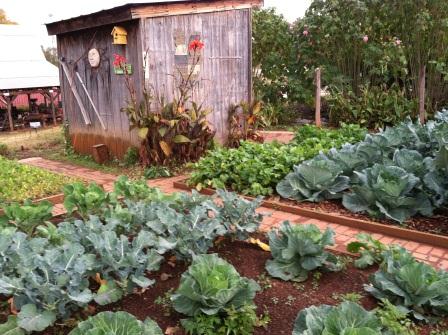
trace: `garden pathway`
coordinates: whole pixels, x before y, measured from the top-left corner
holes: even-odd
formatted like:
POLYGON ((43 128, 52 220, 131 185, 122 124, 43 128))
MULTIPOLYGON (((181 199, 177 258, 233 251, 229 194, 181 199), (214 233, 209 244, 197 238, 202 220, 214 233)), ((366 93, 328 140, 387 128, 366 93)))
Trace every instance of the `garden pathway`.
MULTIPOLYGON (((336 232, 336 244, 333 249, 337 251, 345 252, 347 244, 354 240, 356 235, 364 231, 341 225, 300 216, 284 212, 261 207, 258 211, 271 214, 263 220, 262 230, 267 231, 271 228, 279 226, 282 221, 287 220, 294 223, 303 224, 307 224, 312 223, 323 229, 330 227, 336 232)), ((21 160, 20 162, 26 164, 38 167, 68 176, 81 178, 90 182, 95 182, 102 185, 105 189, 109 191, 113 189, 113 184, 117 177, 116 175, 104 173, 94 170, 76 166, 65 163, 48 160, 38 157, 21 160)), ((432 265, 442 269, 448 270, 448 248, 440 248, 425 244, 399 239, 385 235, 379 234, 371 234, 377 239, 386 244, 399 244, 403 246, 413 253, 415 257, 432 265)), ((149 186, 157 187, 167 193, 179 192, 183 190, 174 188, 173 182, 185 179, 185 176, 177 176, 172 178, 156 179, 148 182, 149 186)), ((55 205, 54 214, 59 215, 64 213, 64 208, 62 204, 55 205)))

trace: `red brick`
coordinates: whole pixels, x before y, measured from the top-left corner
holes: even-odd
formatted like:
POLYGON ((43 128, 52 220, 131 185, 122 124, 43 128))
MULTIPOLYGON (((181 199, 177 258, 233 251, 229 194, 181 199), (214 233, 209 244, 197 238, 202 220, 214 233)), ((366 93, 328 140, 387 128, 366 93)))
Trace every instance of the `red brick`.
POLYGON ((428 255, 415 252, 413 253, 414 257, 415 257, 420 260, 428 260, 428 255))
POLYGON ((432 247, 427 245, 422 245, 415 250, 418 254, 419 253, 423 254, 428 255, 432 249, 432 247))
POLYGON ((414 242, 410 241, 412 242, 407 242, 404 246, 407 250, 412 251, 416 250, 420 245, 419 243, 414 242))
POLYGON ((447 254, 448 254, 448 249, 434 248, 432 249, 430 254, 434 256, 441 257, 442 257, 447 254))

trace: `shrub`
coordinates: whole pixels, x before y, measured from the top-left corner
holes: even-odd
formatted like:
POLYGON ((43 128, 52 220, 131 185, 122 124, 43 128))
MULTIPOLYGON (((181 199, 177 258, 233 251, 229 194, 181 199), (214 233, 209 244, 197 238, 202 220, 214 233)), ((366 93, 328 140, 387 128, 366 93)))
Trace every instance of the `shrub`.
POLYGON ((301 282, 306 280, 310 271, 322 268, 333 271, 337 271, 341 269, 337 258, 330 253, 325 251, 325 247, 329 246, 334 244, 334 233, 331 229, 327 229, 323 234, 315 225, 291 225, 286 221, 281 225, 279 230, 273 229, 268 233, 270 246, 273 260, 268 260, 266 264, 266 269, 271 276, 285 280, 291 280, 301 282))
POLYGON ((7 156, 9 152, 9 149, 7 145, 2 143, 0 143, 0 156, 7 156))
POLYGON ((139 154, 138 149, 134 147, 129 147, 131 148, 128 148, 123 158, 124 164, 127 166, 131 166, 136 165, 139 161, 139 154))

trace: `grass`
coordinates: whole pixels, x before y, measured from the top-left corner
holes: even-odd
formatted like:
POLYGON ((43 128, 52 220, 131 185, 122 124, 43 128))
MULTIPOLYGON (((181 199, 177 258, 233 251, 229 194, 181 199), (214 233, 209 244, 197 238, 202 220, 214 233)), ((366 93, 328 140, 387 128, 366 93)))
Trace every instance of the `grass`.
POLYGON ((8 132, 0 133, 0 143, 7 145, 8 149, 12 152, 25 150, 28 148, 40 148, 45 147, 51 145, 56 145, 63 144, 63 139, 61 133, 61 127, 57 126, 59 127, 54 127, 41 129, 37 131, 27 130, 21 130, 13 132, 8 132))

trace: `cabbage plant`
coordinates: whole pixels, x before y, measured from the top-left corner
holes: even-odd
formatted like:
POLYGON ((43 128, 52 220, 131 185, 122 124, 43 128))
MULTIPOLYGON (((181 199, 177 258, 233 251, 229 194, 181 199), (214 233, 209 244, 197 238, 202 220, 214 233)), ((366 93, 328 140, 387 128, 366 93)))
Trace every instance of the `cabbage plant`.
POLYGON ((182 275, 179 287, 172 296, 173 306, 177 312, 190 316, 196 316, 201 314, 212 315, 225 312, 226 309, 233 308, 238 309, 247 305, 252 305, 256 292, 260 290, 259 286, 254 280, 242 277, 239 274, 233 266, 215 254, 195 255, 191 266, 182 275))
POLYGON ((418 213, 427 216, 432 216, 433 208, 427 194, 421 190, 421 182, 419 178, 403 169, 396 166, 390 166, 375 164, 372 168, 368 168, 360 172, 355 172, 359 179, 360 184, 351 186, 352 193, 343 195, 343 205, 349 210, 353 212, 366 212, 370 215, 376 217, 385 217, 401 223, 418 213))
POLYGON ((362 306, 352 302, 344 302, 337 306, 322 305, 318 306, 312 306, 301 311, 298 315, 294 324, 293 335, 380 335, 388 333, 382 331, 382 326, 380 321, 373 312, 366 311, 362 306))
POLYGON ((387 299, 401 310, 411 314, 418 320, 430 320, 435 317, 444 317, 448 315, 448 273, 444 271, 439 271, 428 265, 418 261, 404 248, 396 249, 386 252, 384 261, 381 265, 379 270, 370 277, 370 285, 365 285, 365 290, 378 299, 387 299))
POLYGON ((318 202, 327 199, 337 199, 342 197, 341 193, 349 187, 350 178, 342 175, 343 170, 334 162, 330 160, 319 160, 315 159, 303 163, 294 167, 294 171, 286 176, 277 186, 277 191, 283 198, 294 199, 292 200, 318 202))
POLYGON ((323 234, 316 225, 291 225, 287 221, 282 223, 279 229, 273 229, 268 233, 269 239, 269 244, 273 259, 266 262, 266 269, 271 276, 287 281, 290 280, 301 282, 306 280, 310 271, 322 268, 333 271, 337 271, 341 269, 337 257, 330 253, 325 251, 325 247, 330 246, 334 244, 334 231, 328 228, 323 234))
POLYGON ((79 323, 76 328, 71 331, 68 335, 163 335, 163 333, 159 326, 152 320, 148 318, 143 322, 139 320, 127 312, 119 311, 117 312, 102 312, 79 323))

